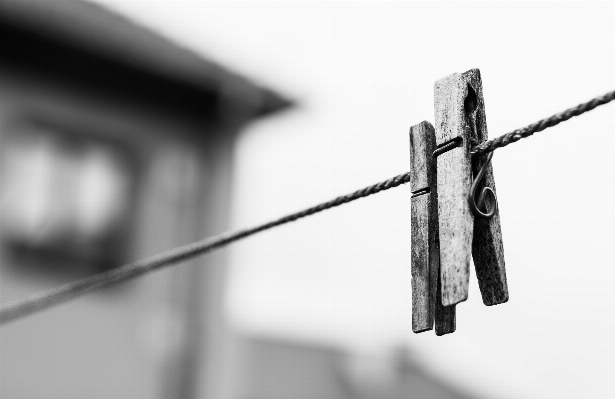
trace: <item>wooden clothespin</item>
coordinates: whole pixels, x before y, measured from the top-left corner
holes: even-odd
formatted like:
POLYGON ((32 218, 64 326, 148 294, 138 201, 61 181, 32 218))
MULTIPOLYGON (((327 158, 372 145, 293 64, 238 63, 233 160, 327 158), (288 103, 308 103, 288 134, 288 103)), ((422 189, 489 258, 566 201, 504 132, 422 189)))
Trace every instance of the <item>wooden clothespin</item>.
POLYGON ((438 200, 436 178, 436 159, 432 156, 436 146, 436 140, 434 128, 429 122, 425 121, 410 128, 410 154, 411 166, 410 170, 411 200, 412 267, 412 327, 414 332, 418 333, 433 329, 435 318, 436 334, 440 335, 455 332, 455 306, 443 307, 440 298, 440 256, 438 228, 438 200))
POLYGON ((471 157, 470 151, 472 147, 486 140, 488 136, 480 71, 473 69, 461 74, 455 73, 437 81, 435 85, 435 129, 436 143, 438 207, 440 250, 440 272, 442 287, 442 306, 451 306, 466 300, 468 296, 470 254, 472 254, 483 300, 489 306, 506 302, 509 298, 506 277, 499 213, 495 196, 495 187, 492 166, 471 157), (486 187, 490 187, 492 196, 487 195, 485 207, 495 213, 490 219, 484 217, 480 205, 472 211, 469 197, 473 183, 472 172, 477 175, 480 169, 484 174, 483 179, 476 182, 476 190, 480 192, 486 187))

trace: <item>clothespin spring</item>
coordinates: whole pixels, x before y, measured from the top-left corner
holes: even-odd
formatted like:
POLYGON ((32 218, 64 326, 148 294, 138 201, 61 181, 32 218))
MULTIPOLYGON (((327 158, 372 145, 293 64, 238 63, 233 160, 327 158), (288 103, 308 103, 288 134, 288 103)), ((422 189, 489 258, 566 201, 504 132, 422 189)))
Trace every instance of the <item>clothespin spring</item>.
POLYGON ((484 187, 481 191, 478 197, 478 202, 476 202, 476 193, 479 184, 487 170, 493 156, 493 152, 490 152, 485 163, 482 166, 472 184, 468 198, 471 211, 477 217, 489 220, 494 216, 497 210, 497 197, 494 191, 491 187, 484 187), (491 193, 493 205, 491 209, 484 212, 480 209, 483 208, 485 197, 487 193, 491 193))

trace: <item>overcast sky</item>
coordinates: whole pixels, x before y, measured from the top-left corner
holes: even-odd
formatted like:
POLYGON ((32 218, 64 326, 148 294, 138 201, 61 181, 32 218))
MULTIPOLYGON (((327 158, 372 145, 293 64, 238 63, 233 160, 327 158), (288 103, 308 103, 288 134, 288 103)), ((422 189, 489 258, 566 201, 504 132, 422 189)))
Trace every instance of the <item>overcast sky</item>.
MULTIPOLYGON (((615 277, 612 184, 615 179, 615 103, 497 151, 493 159, 500 210, 511 301, 495 307, 483 306, 473 269, 469 300, 457 307, 457 333, 440 338, 431 333, 411 333, 410 192, 406 185, 250 238, 229 250, 232 263, 228 302, 228 315, 238 328, 251 332, 337 344, 366 351, 378 351, 401 345, 407 346, 438 375, 444 375, 470 391, 497 398, 608 397, 615 391, 615 349, 612 338, 615 328, 613 282, 615 277)), ((424 120, 433 121, 433 82, 447 75, 477 67, 481 69, 490 137, 494 137, 615 89, 615 3, 599 4, 340 3, 216 3, 98 0, 188 47, 298 101, 296 110, 250 125, 237 146, 232 227, 245 227, 300 209, 405 172, 409 169, 408 128, 424 120)))

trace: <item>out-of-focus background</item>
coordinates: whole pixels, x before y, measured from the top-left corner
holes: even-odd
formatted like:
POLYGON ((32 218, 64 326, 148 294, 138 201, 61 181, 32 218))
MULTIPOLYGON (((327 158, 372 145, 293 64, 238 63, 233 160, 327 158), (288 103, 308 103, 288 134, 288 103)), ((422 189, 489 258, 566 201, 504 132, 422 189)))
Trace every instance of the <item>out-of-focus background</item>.
MULTIPOLYGON (((80 1, 0 0, 0 300, 5 303, 225 230, 253 225, 315 204, 409 170, 408 126, 433 118, 433 82, 447 75, 480 67, 491 138, 615 89, 615 3, 217 3, 99 0, 92 4, 80 1)), ((615 107, 610 104, 495 153, 494 160, 510 293, 508 304, 485 308, 472 275, 469 300, 457 307, 457 332, 443 337, 411 333, 410 190, 405 185, 245 240, 224 250, 91 294, 0 328, 0 398, 214 398, 218 399, 337 398, 544 398, 611 397, 615 391, 615 349, 612 343, 613 222, 611 183, 615 176, 615 107)))

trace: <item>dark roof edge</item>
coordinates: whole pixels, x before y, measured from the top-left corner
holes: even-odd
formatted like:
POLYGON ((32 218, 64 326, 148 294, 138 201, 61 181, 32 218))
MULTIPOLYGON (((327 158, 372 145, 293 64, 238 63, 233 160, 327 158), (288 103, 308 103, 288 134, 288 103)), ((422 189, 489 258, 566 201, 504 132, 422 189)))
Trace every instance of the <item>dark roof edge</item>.
POLYGON ((294 103, 272 90, 259 86, 215 63, 205 59, 189 49, 183 48, 149 29, 139 25, 125 17, 112 12, 99 5, 83 1, 65 0, 0 0, 0 25, 5 24, 15 26, 38 35, 43 35, 57 42, 142 70, 182 84, 187 84, 206 93, 223 93, 228 100, 252 108, 254 117, 266 116, 290 107, 294 103))

